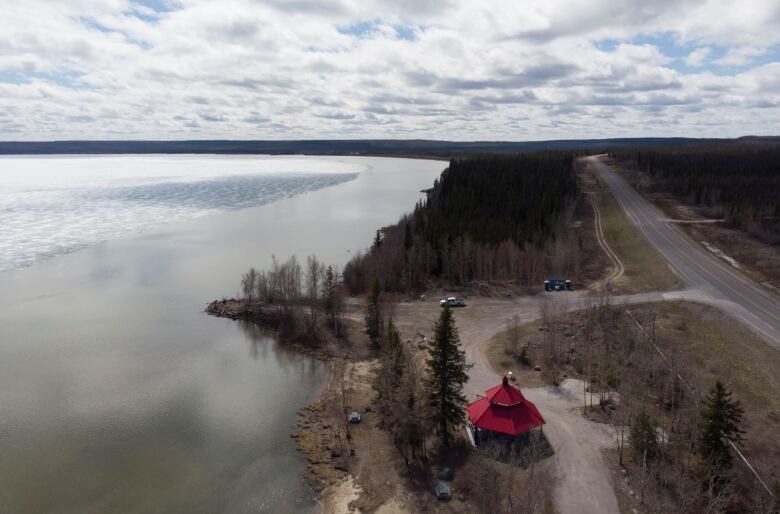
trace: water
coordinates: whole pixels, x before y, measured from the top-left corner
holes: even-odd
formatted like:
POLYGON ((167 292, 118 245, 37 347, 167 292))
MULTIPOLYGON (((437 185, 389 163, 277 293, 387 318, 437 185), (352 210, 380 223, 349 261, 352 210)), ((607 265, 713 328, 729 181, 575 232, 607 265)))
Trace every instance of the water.
POLYGON ((2 211, 3 263, 13 270, 0 273, 0 513, 184 512, 295 512, 315 509, 311 493, 302 480, 305 464, 290 436, 297 409, 315 397, 327 375, 325 365, 287 349, 249 327, 201 313, 207 301, 236 293, 240 273, 250 266, 265 267, 275 255, 317 253, 324 261, 342 265, 352 252, 368 245, 376 228, 393 222, 410 208, 445 166, 442 162, 376 158, 118 157, 104 158, 17 158, 0 160, 0 199, 14 189, 16 221, 8 224, 8 210, 2 211), (36 190, 52 207, 39 215, 47 221, 36 226, 35 203, 18 191, 24 186, 36 190), (67 221, 82 223, 78 230, 53 230, 38 238, 35 229, 67 221), (104 216, 118 209, 135 224, 129 227, 104 216), (30 239, 37 237, 35 246, 24 239, 17 220, 27 220, 30 239), (56 217, 57 199, 67 199, 69 212, 56 217), (50 178, 19 178, 33 169, 50 178), (21 241, 7 252, 9 236, 21 241), (54 240, 69 253, 58 254, 54 240))

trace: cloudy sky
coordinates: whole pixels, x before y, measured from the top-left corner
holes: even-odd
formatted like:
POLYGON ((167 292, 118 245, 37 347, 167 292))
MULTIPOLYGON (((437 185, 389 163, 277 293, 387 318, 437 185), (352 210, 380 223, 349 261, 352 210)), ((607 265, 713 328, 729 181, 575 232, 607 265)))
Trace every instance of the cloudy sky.
POLYGON ((523 140, 647 136, 731 136, 780 133, 780 0, 390 0, 3 0, 0 15, 0 136, 1 140, 187 138, 277 139, 290 138, 426 138, 464 140, 523 140))

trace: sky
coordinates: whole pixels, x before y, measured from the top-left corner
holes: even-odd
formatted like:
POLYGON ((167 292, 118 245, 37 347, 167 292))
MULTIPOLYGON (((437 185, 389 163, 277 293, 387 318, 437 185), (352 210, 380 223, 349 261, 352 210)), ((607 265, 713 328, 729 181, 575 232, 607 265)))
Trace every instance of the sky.
POLYGON ((398 0, 393 2, 372 0, 3 0, 0 12, 0 140, 127 139, 362 139, 528 140, 660 136, 719 137, 780 134, 780 0, 398 0))

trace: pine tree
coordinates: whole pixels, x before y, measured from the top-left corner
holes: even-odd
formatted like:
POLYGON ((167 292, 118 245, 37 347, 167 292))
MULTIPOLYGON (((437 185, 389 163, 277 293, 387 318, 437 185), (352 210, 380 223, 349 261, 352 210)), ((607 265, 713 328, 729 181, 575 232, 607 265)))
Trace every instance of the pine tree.
POLYGON ((375 277, 372 283, 371 289, 366 307, 365 322, 365 332, 375 347, 379 347, 381 340, 383 328, 383 323, 381 317, 380 299, 382 290, 379 280, 375 277))
POLYGON ((434 339, 429 351, 429 357, 426 362, 429 370, 429 381, 433 423, 440 437, 443 447, 449 447, 453 430, 465 423, 465 414, 466 398, 463 392, 463 386, 468 379, 465 353, 460 347, 459 337, 453 316, 449 306, 445 305, 434 329, 434 339))
POLYGON ((377 230, 372 245, 372 250, 376 250, 380 248, 382 244, 383 240, 382 234, 380 230, 377 230))
POLYGON ((340 336, 339 322, 339 318, 343 308, 343 298, 339 288, 337 272, 332 266, 328 266, 326 270, 322 285, 322 303, 324 311, 337 336, 340 336))
POLYGON ((404 250, 408 251, 413 247, 414 241, 412 232, 411 223, 407 221, 404 226, 404 250))
POLYGON ((322 299, 323 309, 328 318, 332 320, 334 311, 333 298, 336 282, 335 274, 332 266, 328 266, 326 270, 324 279, 322 285, 322 299))
POLYGON ((742 442, 742 435, 744 431, 739 427, 744 412, 739 402, 731 399, 732 393, 718 380, 703 403, 701 411, 700 440, 701 440, 700 453, 707 474, 720 474, 730 469, 732 464, 732 459, 729 441, 736 443, 742 442))
POLYGON ((646 412, 641 411, 631 426, 630 439, 635 461, 640 464, 644 462, 652 462, 658 456, 659 451, 655 428, 646 412))

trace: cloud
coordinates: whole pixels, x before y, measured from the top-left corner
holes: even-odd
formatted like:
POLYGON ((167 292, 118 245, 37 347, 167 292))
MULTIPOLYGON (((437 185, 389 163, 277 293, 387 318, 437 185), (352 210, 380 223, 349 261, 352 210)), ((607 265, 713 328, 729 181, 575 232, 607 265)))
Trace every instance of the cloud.
POLYGON ((715 60, 714 59, 714 64, 721 66, 743 66, 751 62, 755 58, 760 56, 767 52, 768 48, 763 48, 748 46, 739 46, 741 47, 730 48, 725 55, 715 60))
POLYGON ((696 49, 686 56, 684 60, 687 65, 693 67, 701 67, 709 57, 711 53, 711 49, 708 47, 702 47, 696 49))
POLYGON ((723 0, 623 0, 530 0, 523 3, 416 0, 142 0, 6 0, 0 22, 0 139, 141 138, 280 138, 399 137, 461 139, 532 139, 654 135, 731 136, 780 130, 780 4, 774 0, 755 0, 739 3, 723 0))

